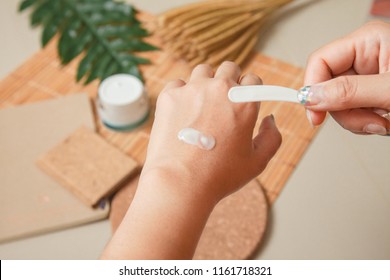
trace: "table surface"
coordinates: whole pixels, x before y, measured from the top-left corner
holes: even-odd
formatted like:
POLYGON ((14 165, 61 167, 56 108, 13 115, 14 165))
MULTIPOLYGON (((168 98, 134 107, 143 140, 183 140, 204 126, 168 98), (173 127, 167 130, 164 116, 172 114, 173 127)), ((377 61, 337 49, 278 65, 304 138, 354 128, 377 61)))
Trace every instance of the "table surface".
MULTIPOLYGON (((384 137, 368 137, 356 136, 339 128, 330 118, 322 128, 272 208, 267 238, 255 258, 267 259, 390 259, 390 177, 387 172, 390 168, 390 141, 384 137)), ((368 13, 371 0, 343 0, 297 1, 275 21, 275 24, 263 33, 263 40, 257 46, 258 50, 265 54, 298 66, 304 67, 307 58, 310 53, 326 43, 351 32, 370 19, 368 13), (299 4, 313 2, 300 9, 299 4)), ((109 221, 103 221, 88 225, 0 245, 0 258, 91 259, 97 258, 111 235, 109 221)), ((3 36, 0 77, 4 77, 39 48, 39 30, 31 31, 28 25, 28 16, 16 14, 17 0, 0 2, 0 32, 3 36)), ((145 11, 157 13, 195 0, 160 1, 154 0, 129 1, 145 11)))

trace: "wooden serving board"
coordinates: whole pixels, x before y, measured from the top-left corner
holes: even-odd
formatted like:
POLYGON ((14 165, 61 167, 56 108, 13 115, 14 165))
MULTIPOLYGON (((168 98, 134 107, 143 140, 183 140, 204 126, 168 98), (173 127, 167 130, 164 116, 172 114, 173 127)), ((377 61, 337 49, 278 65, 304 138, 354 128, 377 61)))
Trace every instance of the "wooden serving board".
MULTIPOLYGON (((0 109, 76 93, 87 92, 93 102, 97 94, 98 81, 96 81, 86 86, 75 81, 77 65, 77 59, 65 67, 60 64, 56 51, 56 43, 54 39, 47 47, 39 51, 23 64, 0 82, 0 109)), ((274 202, 305 151, 316 132, 306 120, 305 111, 300 105, 280 102, 266 102, 261 105, 260 121, 265 115, 274 114, 278 126, 283 136, 283 143, 276 156, 272 159, 267 168, 257 179, 264 188, 269 202, 274 202)), ((191 71, 190 66, 183 61, 175 59, 165 51, 158 51, 145 54, 154 64, 142 66, 142 70, 146 83, 146 88, 153 106, 160 91, 168 81, 179 78, 187 79, 191 71)), ((254 53, 243 69, 243 73, 252 72, 262 77, 264 84, 270 84, 298 88, 302 86, 303 74, 303 69, 294 66, 273 58, 265 56, 259 53, 254 53)), ((151 116, 147 123, 132 132, 116 132, 108 129, 98 122, 98 132, 109 142, 142 163, 142 158, 146 151, 146 146, 143 140, 137 144, 140 138, 148 138, 153 120, 151 116)), ((158 38, 151 38, 152 43, 159 45, 158 38)), ((153 111, 150 116, 154 115, 153 111)))

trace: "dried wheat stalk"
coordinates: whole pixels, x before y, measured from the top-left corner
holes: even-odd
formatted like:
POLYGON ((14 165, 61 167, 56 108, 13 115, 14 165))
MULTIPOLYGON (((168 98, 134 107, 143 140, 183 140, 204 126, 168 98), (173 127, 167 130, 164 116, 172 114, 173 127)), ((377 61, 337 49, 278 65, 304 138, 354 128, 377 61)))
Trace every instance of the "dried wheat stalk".
POLYGON ((260 29, 273 12, 294 0, 214 0, 212 1, 200 2, 177 8, 164 13, 158 17, 157 27, 155 31, 162 37, 165 48, 176 56, 185 59, 193 66, 199 63, 206 63, 216 66, 225 60, 233 61, 239 64, 243 63, 254 47, 258 39, 260 29))

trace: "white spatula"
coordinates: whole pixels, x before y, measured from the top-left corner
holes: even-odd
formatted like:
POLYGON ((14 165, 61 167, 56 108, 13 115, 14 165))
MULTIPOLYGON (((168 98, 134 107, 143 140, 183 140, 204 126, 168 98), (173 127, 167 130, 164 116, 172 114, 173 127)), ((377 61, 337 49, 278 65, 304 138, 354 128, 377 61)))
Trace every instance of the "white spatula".
POLYGON ((281 101, 297 103, 301 103, 298 97, 298 94, 301 93, 301 90, 297 90, 285 87, 280 86, 268 85, 251 85, 249 86, 241 86, 233 87, 229 90, 228 95, 229 99, 233 102, 237 103, 246 102, 273 101, 281 101))

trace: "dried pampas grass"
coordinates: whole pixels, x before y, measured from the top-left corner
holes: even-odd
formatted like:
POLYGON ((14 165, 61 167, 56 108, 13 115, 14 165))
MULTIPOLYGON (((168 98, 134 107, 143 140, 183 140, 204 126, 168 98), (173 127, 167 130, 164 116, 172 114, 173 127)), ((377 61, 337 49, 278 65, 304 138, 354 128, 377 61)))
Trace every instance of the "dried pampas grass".
POLYGON ((186 60, 193 66, 200 63, 206 63, 216 66, 225 60, 235 61, 238 64, 242 64, 251 52, 258 40, 260 29, 273 12, 294 0, 215 0, 196 3, 174 9, 164 13, 159 16, 155 32, 159 34, 162 38, 165 49, 178 57, 186 60))

